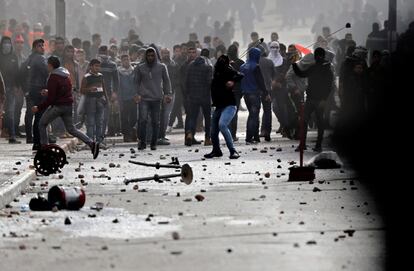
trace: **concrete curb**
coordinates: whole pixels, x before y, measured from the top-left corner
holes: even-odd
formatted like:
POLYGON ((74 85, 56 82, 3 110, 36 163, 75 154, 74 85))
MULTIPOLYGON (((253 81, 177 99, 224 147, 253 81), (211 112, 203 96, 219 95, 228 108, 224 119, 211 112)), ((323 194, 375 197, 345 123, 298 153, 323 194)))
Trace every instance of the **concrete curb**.
MULTIPOLYGON (((8 204, 14 200, 17 196, 21 194, 21 191, 27 187, 30 181, 33 181, 36 177, 36 172, 32 169, 27 169, 19 178, 10 180, 10 185, 0 188, 0 209, 5 207, 8 204)), ((78 138, 73 138, 69 142, 58 145, 66 152, 71 152, 76 150, 76 146, 78 142, 78 138)))

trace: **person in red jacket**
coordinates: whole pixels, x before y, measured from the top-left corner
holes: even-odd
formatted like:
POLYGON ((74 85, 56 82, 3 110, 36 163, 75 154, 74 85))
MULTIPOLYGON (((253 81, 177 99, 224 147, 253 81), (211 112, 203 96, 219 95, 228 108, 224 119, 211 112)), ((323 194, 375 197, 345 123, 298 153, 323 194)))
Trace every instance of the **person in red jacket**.
POLYGON ((99 153, 99 143, 95 142, 86 135, 74 127, 72 116, 72 107, 73 103, 72 86, 70 79, 70 75, 67 69, 63 68, 57 56, 52 56, 48 58, 48 69, 50 73, 47 84, 47 89, 43 89, 41 93, 43 96, 47 96, 47 99, 41 104, 32 107, 32 112, 35 113, 41 111, 46 110, 42 116, 39 123, 40 141, 42 147, 45 147, 48 143, 47 126, 54 120, 59 117, 61 117, 68 133, 81 140, 90 147, 93 154, 94 159, 96 159, 99 153))

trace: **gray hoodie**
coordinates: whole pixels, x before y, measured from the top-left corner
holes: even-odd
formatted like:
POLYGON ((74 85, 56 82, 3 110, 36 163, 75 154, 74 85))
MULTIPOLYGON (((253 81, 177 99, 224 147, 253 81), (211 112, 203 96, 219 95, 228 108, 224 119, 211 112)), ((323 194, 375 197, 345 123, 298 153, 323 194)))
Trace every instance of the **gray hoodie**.
POLYGON ((147 101, 158 101, 162 100, 164 95, 171 95, 171 84, 166 65, 159 62, 157 56, 151 66, 147 61, 146 55, 150 50, 156 51, 150 46, 146 51, 145 57, 144 61, 138 64, 135 69, 137 86, 138 86, 137 94, 141 96, 142 100, 147 101))

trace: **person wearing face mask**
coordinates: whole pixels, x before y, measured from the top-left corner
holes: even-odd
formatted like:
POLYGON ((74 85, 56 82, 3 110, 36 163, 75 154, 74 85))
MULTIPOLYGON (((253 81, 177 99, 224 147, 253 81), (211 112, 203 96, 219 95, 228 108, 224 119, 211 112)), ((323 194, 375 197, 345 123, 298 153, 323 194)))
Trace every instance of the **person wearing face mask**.
POLYGON ((299 151, 301 147, 306 150, 306 139, 308 122, 313 112, 315 112, 316 118, 316 122, 318 131, 316 144, 313 150, 317 152, 322 152, 322 145, 324 130, 324 117, 323 117, 327 100, 331 92, 334 87, 333 82, 334 74, 330 63, 325 60, 325 50, 319 47, 314 51, 315 64, 314 64, 306 70, 301 70, 296 63, 292 63, 292 67, 296 75, 308 78, 308 86, 306 92, 306 96, 304 116, 304 146, 299 146, 296 150, 299 151))
POLYGON ((18 61, 17 57, 14 53, 11 38, 5 36, 1 38, 0 47, 0 71, 3 75, 5 87, 5 99, 6 97, 5 106, 6 117, 5 120, 5 127, 7 128, 9 135, 9 144, 18 144, 22 142, 16 140, 15 119, 14 121, 15 113, 15 105, 17 92, 16 91, 17 85, 18 65, 18 61))
POLYGON ((223 154, 220 148, 219 136, 219 132, 221 132, 225 138, 226 144, 230 152, 230 159, 238 159, 240 156, 236 150, 233 143, 233 138, 229 128, 229 124, 235 115, 237 110, 237 102, 234 93, 234 87, 236 82, 240 81, 243 77, 243 75, 230 66, 230 58, 226 55, 221 55, 218 59, 215 65, 214 74, 212 81, 211 89, 212 101, 215 108, 212 118, 212 125, 211 136, 213 148, 213 151, 203 156, 206 158, 221 157, 223 154))
POLYGON ((277 42, 273 41, 271 44, 270 54, 269 57, 272 61, 274 65, 275 71, 275 75, 273 79, 271 95, 272 97, 273 111, 277 118, 280 124, 280 126, 277 133, 281 133, 282 137, 290 137, 289 121, 288 110, 288 95, 286 85, 286 81, 285 77, 290 65, 289 59, 283 56, 281 50, 281 45, 277 42))

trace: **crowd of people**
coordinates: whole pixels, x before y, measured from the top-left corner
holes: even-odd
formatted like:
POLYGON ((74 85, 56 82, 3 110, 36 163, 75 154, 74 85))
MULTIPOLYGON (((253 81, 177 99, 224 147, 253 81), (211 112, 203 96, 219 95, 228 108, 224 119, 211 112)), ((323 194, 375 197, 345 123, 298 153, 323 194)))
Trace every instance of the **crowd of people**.
POLYGON ((125 142, 138 142, 138 150, 145 150, 149 142, 151 150, 156 150, 158 145, 170 145, 167 134, 174 129, 184 129, 183 145, 189 146, 203 143, 195 137, 198 132, 204 131, 204 146, 213 145, 213 151, 205 157, 210 158, 222 155, 218 141, 219 130, 223 135, 232 158, 239 158, 233 142, 239 140, 237 132, 243 130, 238 125, 238 114, 242 98, 249 112, 244 141, 248 144, 256 144, 262 140, 271 141, 273 114, 281 125, 276 132, 290 139, 299 140, 299 120, 304 120, 305 133, 312 123, 316 124, 318 135, 314 151, 321 152, 324 130, 328 125, 327 118, 333 110, 340 111, 340 123, 345 128, 369 113, 382 89, 382 82, 390 55, 388 40, 386 36, 380 34, 379 24, 374 23, 372 32, 361 45, 357 46, 351 33, 346 33, 344 39, 338 39, 331 34, 330 27, 323 25, 314 47, 314 54, 294 44, 286 45, 281 42, 277 32, 272 33, 269 40, 259 39, 259 33, 251 31, 246 62, 240 54, 240 43, 219 31, 210 36, 209 31, 198 33, 189 31, 187 40, 168 47, 156 37, 143 41, 133 28, 129 30, 126 37, 119 40, 112 38, 105 45, 101 34, 96 33, 87 38, 76 36, 70 40, 63 37, 53 37, 37 24, 31 30, 12 18, 2 29, 0 47, 0 70, 4 87, 2 98, 5 110, 2 133, 12 145, 20 143, 19 138, 23 138, 37 150, 54 141, 56 137, 75 136, 80 138, 97 157, 100 147, 105 147, 105 136, 122 135, 125 142), (24 122, 25 136, 19 126, 24 103, 26 107, 24 122), (304 117, 299 116, 301 103, 304 103, 304 117), (77 130, 86 125, 86 136, 77 130), (334 98, 339 95, 339 104, 334 98))

